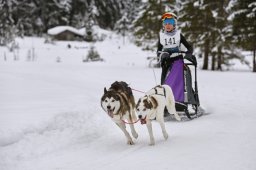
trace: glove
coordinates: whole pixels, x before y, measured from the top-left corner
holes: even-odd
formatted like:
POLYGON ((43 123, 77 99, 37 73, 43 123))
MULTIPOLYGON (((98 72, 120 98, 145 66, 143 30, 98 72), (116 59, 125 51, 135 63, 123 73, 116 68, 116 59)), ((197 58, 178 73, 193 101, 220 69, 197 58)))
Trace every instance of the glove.
POLYGON ((168 60, 169 57, 170 59, 170 56, 168 52, 163 52, 163 54, 162 52, 160 56, 161 62, 162 63, 163 63, 168 60))

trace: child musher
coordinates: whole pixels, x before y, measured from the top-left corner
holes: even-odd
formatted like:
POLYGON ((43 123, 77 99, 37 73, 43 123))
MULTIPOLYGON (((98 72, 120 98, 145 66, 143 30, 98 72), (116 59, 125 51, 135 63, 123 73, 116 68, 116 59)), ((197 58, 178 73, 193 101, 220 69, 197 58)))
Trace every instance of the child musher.
POLYGON ((163 29, 159 34, 159 38, 158 45, 157 54, 160 59, 162 69, 161 80, 161 84, 168 84, 172 89, 174 96, 176 102, 183 102, 184 100, 184 79, 183 67, 184 65, 183 56, 180 52, 181 46, 182 43, 186 48, 187 50, 186 53, 186 57, 189 57, 188 58, 192 56, 193 50, 192 46, 187 42, 185 38, 181 33, 181 31, 176 28, 177 24, 177 16, 173 13, 169 12, 162 14, 162 19, 163 29))

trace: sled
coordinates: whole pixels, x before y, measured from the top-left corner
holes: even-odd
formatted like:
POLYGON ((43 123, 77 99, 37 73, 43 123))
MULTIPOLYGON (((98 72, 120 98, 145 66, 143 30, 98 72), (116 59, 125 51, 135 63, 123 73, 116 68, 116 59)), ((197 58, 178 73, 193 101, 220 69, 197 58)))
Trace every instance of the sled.
MULTIPOLYGON (((202 116, 205 111, 201 106, 200 108, 200 102, 198 93, 197 74, 197 63, 196 58, 193 54, 190 58, 186 57, 186 56, 182 59, 175 60, 173 64, 172 68, 170 68, 166 76, 164 84, 168 85, 172 88, 174 96, 176 102, 175 105, 177 113, 181 116, 182 120, 189 120, 202 116), (190 67, 194 67, 194 75, 192 76, 190 67), (194 79, 194 83, 192 82, 194 79)), ((179 52, 179 54, 182 53, 186 53, 184 52, 179 52)))

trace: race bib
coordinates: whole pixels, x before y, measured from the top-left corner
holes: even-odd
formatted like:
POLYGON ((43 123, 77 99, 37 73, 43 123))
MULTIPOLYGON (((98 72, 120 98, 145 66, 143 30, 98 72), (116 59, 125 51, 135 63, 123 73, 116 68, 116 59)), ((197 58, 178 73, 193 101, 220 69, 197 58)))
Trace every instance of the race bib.
POLYGON ((179 48, 180 42, 180 31, 176 31, 176 33, 175 34, 171 34, 163 32, 160 32, 160 42, 164 49, 169 48, 179 48))

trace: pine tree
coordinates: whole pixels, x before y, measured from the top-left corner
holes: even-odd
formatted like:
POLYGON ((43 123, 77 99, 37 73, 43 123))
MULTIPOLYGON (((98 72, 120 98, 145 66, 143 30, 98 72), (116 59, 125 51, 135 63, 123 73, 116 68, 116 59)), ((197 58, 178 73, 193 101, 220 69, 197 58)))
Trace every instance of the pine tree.
POLYGON ((246 50, 249 50, 253 52, 253 72, 256 72, 256 42, 255 44, 256 36, 256 12, 255 14, 256 9, 256 5, 255 0, 247 0, 245 1, 241 0, 237 0, 232 9, 234 11, 231 16, 234 16, 233 21, 233 32, 234 42, 237 46, 241 47, 246 50))
POLYGON ((25 35, 41 35, 47 32, 48 29, 59 25, 68 25, 80 28, 85 26, 86 20, 90 16, 94 23, 105 29, 113 29, 117 21, 121 19, 124 14, 127 16, 127 25, 131 25, 132 22, 136 16, 137 10, 141 1, 142 0, 129 0, 125 1, 121 0, 110 0, 106 1, 98 0, 34 0, 0 0, 0 14, 1 22, 0 28, 3 35, 4 35, 3 30, 13 30, 9 27, 13 27, 18 29, 18 34, 22 36, 25 35), (92 14, 88 9, 92 7, 92 14))
POLYGON ((35 34, 40 36, 41 35, 47 31, 48 29, 58 25, 67 25, 69 22, 69 16, 71 5, 71 0, 62 1, 50 0, 43 0, 45 1, 37 0, 16 0, 14 5, 13 7, 12 14, 15 26, 17 27, 19 31, 19 35, 33 35, 35 34))
POLYGON ((127 15, 123 15, 123 17, 119 20, 118 20, 116 24, 115 29, 117 32, 118 33, 122 35, 123 37, 123 43, 125 43, 125 36, 129 33, 127 33, 130 28, 130 21, 127 17, 127 15))
POLYGON ((228 65, 228 61, 233 57, 240 58, 233 54, 232 45, 230 41, 232 39, 230 22, 228 19, 229 14, 227 8, 229 4, 229 0, 218 1, 204 0, 189 0, 182 3, 182 11, 180 16, 183 23, 182 26, 182 30, 185 35, 189 40, 193 42, 194 46, 199 47, 204 55, 203 69, 207 70, 210 57, 211 59, 211 69, 213 70, 217 69, 221 70, 223 64, 228 65))
POLYGON ((116 22, 114 29, 115 30, 119 33, 122 33, 125 28, 126 31, 133 32, 134 27, 132 25, 137 16, 139 12, 139 7, 140 7, 142 3, 141 0, 127 0, 122 2, 121 14, 122 14, 120 19, 116 22))
POLYGON ((202 69, 207 70, 208 68, 208 64, 209 56, 211 52, 211 33, 213 29, 214 22, 214 18, 212 14, 210 6, 209 6, 207 1, 195 0, 190 0, 182 3, 180 18, 179 20, 183 23, 182 26, 182 30, 184 34, 188 39, 188 40, 192 42, 194 46, 199 47, 204 55, 203 65, 202 69))
POLYGON ((0 26, 0 45, 6 45, 12 41, 14 40, 16 29, 15 27, 12 12, 14 4, 15 6, 15 1, 7 0, 1 0, 0 7, 0 21, 1 19, 0 26))
POLYGON ((127 15, 127 20, 128 30, 133 31, 133 27, 132 25, 135 20, 137 17, 139 12, 139 8, 142 4, 142 1, 140 0, 130 0, 130 3, 129 1, 125 1, 128 2, 125 6, 125 8, 124 6, 126 17, 127 15))
POLYGON ((99 0, 95 0, 95 6, 96 6, 98 11, 98 15, 97 22, 100 27, 110 29, 114 29, 115 23, 115 22, 121 18, 121 1, 119 0, 111 0, 105 1, 99 0))
POLYGON ((39 30, 44 26, 41 24, 37 26, 39 27, 35 27, 36 24, 39 24, 39 20, 35 20, 37 19, 37 16, 35 12, 37 9, 35 3, 30 0, 16 0, 16 2, 13 8, 12 14, 14 22, 15 25, 18 30, 18 35, 20 36, 29 35, 33 35, 35 31, 36 32, 42 32, 42 30, 39 30))
POLYGON ((47 30, 55 26, 62 25, 67 25, 68 23, 68 15, 70 6, 71 5, 67 4, 62 5, 60 2, 53 0, 46 0, 42 1, 39 1, 39 3, 37 5, 40 10, 38 12, 39 17, 42 21, 44 26, 43 29, 44 32, 47 32, 47 30))
POLYGON ((228 60, 232 58, 231 56, 234 56, 231 48, 232 48, 230 41, 231 37, 230 21, 228 19, 228 14, 227 7, 229 4, 229 0, 224 0, 222 1, 209 1, 208 4, 211 7, 214 21, 213 22, 213 27, 211 31, 211 49, 212 65, 212 70, 215 70, 216 66, 215 63, 217 63, 217 68, 218 70, 222 70, 222 65, 224 64, 228 65, 228 60), (216 55, 217 59, 216 61, 215 57, 216 55))

